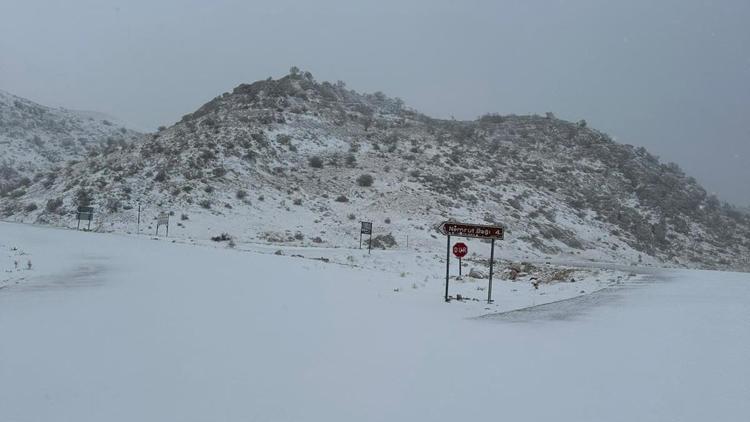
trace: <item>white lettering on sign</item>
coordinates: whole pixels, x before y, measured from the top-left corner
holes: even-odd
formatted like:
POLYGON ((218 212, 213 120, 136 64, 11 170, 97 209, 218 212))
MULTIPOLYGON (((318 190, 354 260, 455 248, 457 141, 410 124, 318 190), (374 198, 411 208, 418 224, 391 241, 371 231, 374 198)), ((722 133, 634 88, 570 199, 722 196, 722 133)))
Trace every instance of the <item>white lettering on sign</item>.
POLYGON ((504 228, 501 226, 491 226, 467 224, 448 222, 443 222, 439 229, 443 235, 480 238, 497 239, 504 239, 504 228))

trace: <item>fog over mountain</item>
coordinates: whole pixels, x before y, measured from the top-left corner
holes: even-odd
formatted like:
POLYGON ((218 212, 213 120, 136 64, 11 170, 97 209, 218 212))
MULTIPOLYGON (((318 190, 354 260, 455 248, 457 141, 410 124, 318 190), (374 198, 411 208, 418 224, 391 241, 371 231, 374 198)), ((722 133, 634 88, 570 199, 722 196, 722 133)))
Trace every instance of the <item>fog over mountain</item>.
POLYGON ((619 142, 646 147, 666 161, 674 161, 722 199, 742 205, 750 204, 750 135, 745 115, 750 106, 749 2, 742 0, 711 2, 688 0, 601 2, 590 0, 542 1, 386 1, 349 2, 329 0, 310 2, 276 1, 155 2, 139 0, 128 2, 69 2, 5 0, 0 6, 0 89, 49 105, 100 111, 120 117, 133 127, 148 130, 175 122, 216 95, 242 83, 285 73, 292 64, 309 70, 322 80, 344 80, 356 90, 399 95, 409 104, 433 117, 472 119, 487 112, 526 114, 550 112, 572 121, 582 119, 612 135, 619 142))

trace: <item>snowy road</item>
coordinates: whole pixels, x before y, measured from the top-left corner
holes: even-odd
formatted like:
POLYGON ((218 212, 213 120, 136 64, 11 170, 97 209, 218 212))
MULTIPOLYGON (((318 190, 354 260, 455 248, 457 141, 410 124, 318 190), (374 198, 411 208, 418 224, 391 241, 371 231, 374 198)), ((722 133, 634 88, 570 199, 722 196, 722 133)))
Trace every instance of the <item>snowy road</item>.
POLYGON ((750 275, 693 271, 671 271, 662 280, 613 288, 583 298, 480 319, 465 319, 440 300, 440 285, 430 285, 438 294, 399 295, 381 287, 391 275, 298 259, 172 244, 162 241, 0 224, 0 243, 31 251, 34 268, 23 282, 0 290, 0 421, 381 421, 385 420, 642 421, 750 421, 750 275))

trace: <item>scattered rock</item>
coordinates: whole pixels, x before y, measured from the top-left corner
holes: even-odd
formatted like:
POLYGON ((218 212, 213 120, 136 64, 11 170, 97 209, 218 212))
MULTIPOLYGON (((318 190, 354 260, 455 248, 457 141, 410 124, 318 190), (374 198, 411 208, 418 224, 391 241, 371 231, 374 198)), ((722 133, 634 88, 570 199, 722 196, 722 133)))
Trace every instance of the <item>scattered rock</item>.
POLYGON ((569 278, 575 271, 574 269, 564 269, 560 270, 553 271, 547 278, 546 276, 544 281, 548 282, 561 281, 569 280, 569 278))
POLYGON ((513 281, 517 280, 517 279, 519 275, 519 271, 518 270, 514 268, 510 268, 508 274, 508 278, 513 281))
POLYGON ((479 270, 475 268, 471 268, 468 276, 472 278, 478 278, 476 279, 486 278, 487 276, 486 274, 479 270))

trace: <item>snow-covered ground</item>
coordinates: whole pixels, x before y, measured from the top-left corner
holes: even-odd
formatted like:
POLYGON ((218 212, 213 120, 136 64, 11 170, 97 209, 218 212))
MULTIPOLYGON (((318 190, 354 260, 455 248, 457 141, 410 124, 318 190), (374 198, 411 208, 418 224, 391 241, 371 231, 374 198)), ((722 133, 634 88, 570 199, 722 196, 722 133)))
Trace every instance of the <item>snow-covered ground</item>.
MULTIPOLYGON (((239 244, 235 250, 208 244, 192 245, 145 237, 94 233, 0 223, 0 421, 291 421, 414 420, 745 421, 750 414, 750 274, 670 270, 629 277, 613 271, 593 272, 575 283, 542 284, 537 291, 529 282, 495 281, 493 307, 477 301, 443 303, 440 257, 412 251, 373 251, 373 256, 353 249, 289 248, 275 256, 276 248, 239 244)), ((483 298, 482 280, 453 283, 456 291, 483 298)))

